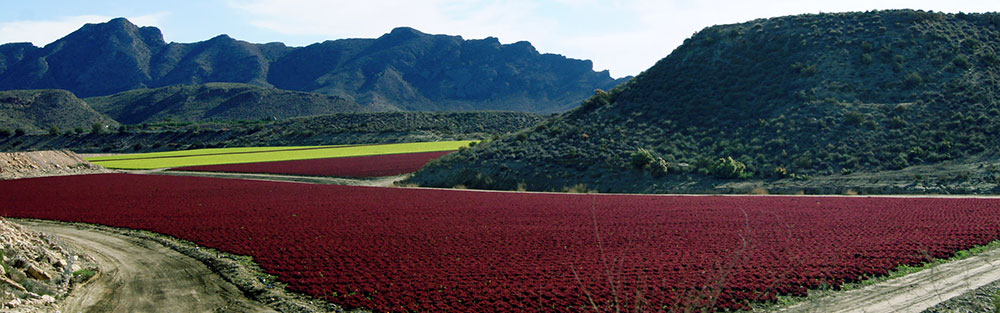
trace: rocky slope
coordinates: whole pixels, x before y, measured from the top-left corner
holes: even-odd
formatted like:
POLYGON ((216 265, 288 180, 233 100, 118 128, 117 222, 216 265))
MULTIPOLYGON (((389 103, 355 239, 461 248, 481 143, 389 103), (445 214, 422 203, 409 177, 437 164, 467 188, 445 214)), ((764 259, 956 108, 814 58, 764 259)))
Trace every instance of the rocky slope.
POLYGON ((55 88, 68 90, 81 97, 104 96, 133 89, 213 82, 231 82, 340 96, 362 104, 413 110, 511 110, 545 112, 561 111, 577 105, 596 88, 608 89, 623 81, 612 79, 607 72, 594 72, 590 61, 569 59, 559 55, 538 53, 527 41, 503 46, 496 38, 465 40, 459 36, 429 35, 410 28, 397 28, 377 39, 348 39, 322 42, 305 47, 288 47, 281 43, 255 44, 237 40, 225 35, 194 43, 166 43, 159 29, 152 27, 138 27, 121 17, 102 24, 88 24, 63 38, 41 48, 22 43, 0 45, 0 90, 55 88))
POLYGON ((56 311, 55 302, 66 295, 74 285, 85 281, 94 275, 93 269, 94 261, 88 257, 75 254, 64 245, 44 234, 31 231, 23 227, 0 218, 0 246, 2 253, 0 264, 0 305, 4 312, 49 312, 56 311))
POLYGON ((1000 14, 946 14, 906 10, 790 16, 709 27, 699 32, 649 70, 609 93, 598 92, 581 106, 532 129, 446 157, 417 174, 413 182, 431 186, 462 185, 479 188, 558 190, 575 186, 603 191, 636 192, 716 191, 715 187, 738 182, 752 182, 765 187, 774 181, 802 181, 861 173, 897 171, 916 166, 931 167, 942 162, 987 162, 955 175, 914 171, 905 180, 939 187, 971 183, 978 186, 972 192, 991 192, 1000 181, 996 158, 1000 125, 1000 14))

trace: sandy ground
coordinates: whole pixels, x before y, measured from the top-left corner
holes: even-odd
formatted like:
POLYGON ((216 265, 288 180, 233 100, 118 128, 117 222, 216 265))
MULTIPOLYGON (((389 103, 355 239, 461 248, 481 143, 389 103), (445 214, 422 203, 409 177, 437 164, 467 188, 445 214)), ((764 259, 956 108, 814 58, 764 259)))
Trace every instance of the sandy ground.
POLYGON ((1000 279, 1000 249, 992 249, 981 254, 962 260, 945 263, 922 271, 859 289, 834 293, 804 302, 778 311, 791 313, 812 312, 921 312, 937 304, 1000 279))
POLYGON ((270 308, 246 298, 239 289, 224 280, 202 263, 159 244, 148 241, 91 229, 82 229, 75 226, 33 221, 16 221, 34 230, 50 234, 93 257, 98 261, 99 273, 93 279, 73 290, 68 297, 60 302, 59 310, 63 312, 274 312, 270 308))

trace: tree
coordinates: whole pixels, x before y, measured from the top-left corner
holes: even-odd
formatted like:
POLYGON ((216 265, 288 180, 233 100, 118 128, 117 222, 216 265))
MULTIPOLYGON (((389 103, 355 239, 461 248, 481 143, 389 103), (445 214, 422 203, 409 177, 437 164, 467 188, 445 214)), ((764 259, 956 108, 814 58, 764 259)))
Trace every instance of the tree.
POLYGON ((94 123, 93 125, 92 123, 91 133, 94 134, 99 134, 103 131, 104 127, 102 124, 98 123, 94 123))
POLYGON ((17 128, 14 133, 15 136, 22 136, 26 134, 26 132, 25 130, 21 128, 17 128))
POLYGON ((60 131, 60 129, 55 125, 54 125, 50 127, 48 131, 49 135, 59 135, 60 131))

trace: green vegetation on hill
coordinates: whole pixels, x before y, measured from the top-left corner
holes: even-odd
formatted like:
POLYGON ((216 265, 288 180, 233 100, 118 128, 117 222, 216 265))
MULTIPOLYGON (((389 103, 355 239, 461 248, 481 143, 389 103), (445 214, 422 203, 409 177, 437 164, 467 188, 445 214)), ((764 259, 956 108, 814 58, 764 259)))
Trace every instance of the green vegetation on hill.
POLYGON ((581 106, 526 131, 447 156, 418 173, 413 182, 431 186, 463 185, 474 188, 560 190, 580 185, 603 191, 636 192, 683 191, 749 179, 777 180, 893 170, 998 153, 1000 127, 1000 14, 946 14, 907 10, 789 16, 705 28, 637 78, 606 93, 599 91, 581 106))
POLYGON ((65 90, 17 90, 13 91, 0 91, 0 137, 4 134, 11 135, 17 130, 24 132, 53 132, 57 133, 77 130, 91 132, 97 124, 98 130, 102 131, 107 127, 117 127, 118 123, 96 111, 84 101, 65 90))
POLYGON ((306 146, 348 144, 360 144, 489 139, 530 127, 544 120, 545 116, 531 113, 509 112, 376 112, 372 113, 345 113, 271 121, 239 121, 200 123, 180 122, 122 125, 113 130, 95 134, 89 132, 50 134, 0 134, 0 151, 14 151, 67 149, 82 153, 113 152, 143 152, 209 148, 261 146, 306 146))
POLYGON ((136 89, 108 96, 88 98, 86 99, 95 109, 124 124, 136 124, 167 121, 184 122, 197 122, 217 120, 243 120, 284 119, 295 117, 350 112, 367 112, 381 110, 368 106, 364 106, 340 97, 302 92, 289 91, 235 83, 209 83, 201 85, 177 85, 152 89, 136 89))

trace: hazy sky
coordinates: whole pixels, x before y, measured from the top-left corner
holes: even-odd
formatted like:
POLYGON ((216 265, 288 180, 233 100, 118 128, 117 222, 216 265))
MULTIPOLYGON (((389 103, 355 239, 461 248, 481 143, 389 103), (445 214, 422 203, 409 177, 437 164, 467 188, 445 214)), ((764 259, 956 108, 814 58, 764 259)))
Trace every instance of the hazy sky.
POLYGON ((704 1, 684 0, 511 0, 507 1, 459 0, 398 1, 394 0, 201 0, 133 1, 106 0, 68 1, 31 0, 27 1, 6 1, 0 14, 0 43, 28 41, 42 47, 87 23, 104 22, 115 17, 126 17, 138 25, 159 27, 168 42, 192 42, 205 40, 222 33, 238 39, 257 43, 279 41, 296 47, 331 39, 377 37, 398 26, 410 26, 427 33, 460 35, 467 39, 498 37, 503 44, 529 40, 540 52, 557 53, 573 58, 593 60, 596 70, 609 69, 614 77, 637 74, 668 54, 686 38, 706 26, 747 21, 758 18, 807 13, 857 11, 876 9, 907 8, 951 12, 1000 12, 1000 0, 921 0, 911 1, 851 0, 830 1, 794 0, 759 1, 713 0, 704 1))

